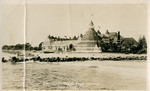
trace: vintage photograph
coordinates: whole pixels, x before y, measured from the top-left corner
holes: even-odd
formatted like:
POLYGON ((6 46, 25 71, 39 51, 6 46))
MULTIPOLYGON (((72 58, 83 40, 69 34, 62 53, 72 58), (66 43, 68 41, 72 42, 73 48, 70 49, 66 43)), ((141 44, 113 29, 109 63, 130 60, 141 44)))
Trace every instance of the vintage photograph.
POLYGON ((2 7, 2 50, 1 56, 2 72, 2 90, 19 90, 23 91, 30 90, 89 90, 138 90, 147 91, 148 86, 147 59, 147 39, 148 35, 147 29, 148 15, 147 17, 148 11, 147 4, 25 4, 7 4, 2 7))

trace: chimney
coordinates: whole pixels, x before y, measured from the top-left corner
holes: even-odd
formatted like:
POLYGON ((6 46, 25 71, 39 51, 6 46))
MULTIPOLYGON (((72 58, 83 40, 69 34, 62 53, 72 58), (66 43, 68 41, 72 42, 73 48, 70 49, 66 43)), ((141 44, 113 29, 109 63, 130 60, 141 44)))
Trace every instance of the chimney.
POLYGON ((118 31, 118 35, 117 38, 118 36, 118 41, 120 41, 120 31, 118 31))
POLYGON ((106 34, 109 34, 109 32, 110 31, 106 30, 106 34))

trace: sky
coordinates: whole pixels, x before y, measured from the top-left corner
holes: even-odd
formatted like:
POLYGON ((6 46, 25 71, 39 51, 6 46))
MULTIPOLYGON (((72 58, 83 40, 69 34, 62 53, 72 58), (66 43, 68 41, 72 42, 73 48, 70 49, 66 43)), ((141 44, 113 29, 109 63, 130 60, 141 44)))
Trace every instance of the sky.
POLYGON ((105 33, 107 29, 111 32, 115 32, 120 31, 121 35, 124 37, 132 37, 136 39, 137 40, 139 39, 140 35, 145 35, 147 38, 147 6, 144 4, 27 4, 26 6, 26 10, 23 4, 16 4, 18 5, 12 4, 8 4, 10 5, 3 5, 2 15, 3 19, 2 27, 3 41, 4 39, 3 44, 11 45, 14 44, 20 43, 24 43, 24 41, 31 43, 33 46, 37 46, 39 43, 44 41, 48 35, 64 37, 65 36, 79 36, 80 34, 84 34, 88 29, 88 25, 91 20, 93 21, 95 26, 94 26, 96 31, 99 30, 103 33, 105 33), (24 30, 26 31, 25 35, 27 39, 24 39, 24 30))

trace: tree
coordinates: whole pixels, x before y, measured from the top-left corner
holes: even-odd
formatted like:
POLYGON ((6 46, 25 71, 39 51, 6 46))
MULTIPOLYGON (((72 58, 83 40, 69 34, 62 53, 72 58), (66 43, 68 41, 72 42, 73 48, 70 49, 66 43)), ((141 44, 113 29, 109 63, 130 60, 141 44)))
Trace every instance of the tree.
POLYGON ((107 52, 110 48, 110 47, 109 43, 105 43, 102 41, 100 45, 100 47, 101 47, 103 52, 107 52))
POLYGON ((24 49, 24 45, 22 44, 16 44, 14 47, 15 50, 20 50, 24 49))
POLYGON ((145 36, 143 34, 142 43, 142 48, 147 48, 147 42, 145 36))
POLYGON ((33 47, 33 50, 39 50, 39 47, 35 46, 37 47, 33 47))
POLYGON ((77 40, 77 37, 75 36, 74 35, 73 40, 77 40))
POLYGON ((26 43, 25 46, 25 50, 32 50, 33 48, 30 43, 26 43))
POLYGON ((147 51, 147 44, 145 36, 143 34, 143 37, 140 36, 138 43, 138 47, 137 50, 138 48, 138 53, 146 53, 147 51))
POLYGON ((142 49, 142 40, 141 35, 138 41, 138 46, 139 50, 142 49))
POLYGON ((6 45, 5 45, 1 48, 4 50, 8 50, 10 48, 6 45))

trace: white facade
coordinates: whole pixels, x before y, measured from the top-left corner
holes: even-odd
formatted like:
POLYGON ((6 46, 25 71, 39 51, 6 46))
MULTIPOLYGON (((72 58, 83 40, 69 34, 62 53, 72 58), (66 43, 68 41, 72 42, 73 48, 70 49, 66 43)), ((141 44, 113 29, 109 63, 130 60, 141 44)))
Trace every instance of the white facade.
POLYGON ((75 48, 77 53, 78 52, 102 52, 101 48, 99 47, 98 49, 97 45, 90 47, 89 47, 86 45, 82 45, 80 46, 76 46, 75 48))

